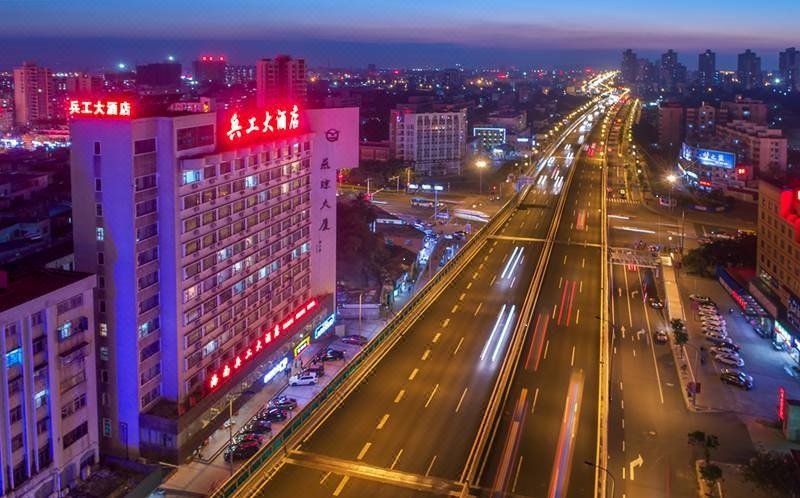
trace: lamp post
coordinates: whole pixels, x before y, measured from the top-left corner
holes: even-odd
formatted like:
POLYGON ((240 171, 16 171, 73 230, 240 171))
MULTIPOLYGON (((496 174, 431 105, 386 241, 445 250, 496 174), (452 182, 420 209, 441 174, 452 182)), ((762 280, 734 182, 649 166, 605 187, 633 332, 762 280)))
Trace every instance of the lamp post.
POLYGON ((487 161, 483 159, 479 159, 475 162, 475 166, 478 168, 479 172, 479 191, 481 195, 482 193, 482 175, 483 169, 485 169, 488 165, 487 161))
POLYGON ((677 179, 677 177, 673 174, 669 174, 667 177, 667 181, 669 182, 670 186, 669 207, 670 205, 670 215, 672 214, 673 202, 674 186, 677 179))
POLYGON ((611 498, 615 498, 615 479, 612 473, 608 469, 597 464, 589 460, 585 460, 584 463, 588 466, 596 468, 605 472, 611 480, 611 498))

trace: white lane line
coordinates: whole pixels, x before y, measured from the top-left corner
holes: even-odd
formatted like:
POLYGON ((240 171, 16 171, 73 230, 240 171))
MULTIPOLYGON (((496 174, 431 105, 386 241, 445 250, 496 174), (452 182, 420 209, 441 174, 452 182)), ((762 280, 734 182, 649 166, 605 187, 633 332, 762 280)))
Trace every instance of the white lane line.
POLYGON ((488 253, 490 254, 494 251, 494 247, 490 247, 488 253))
POLYGON ((459 350, 464 340, 464 337, 462 336, 457 345, 453 353, 454 356, 459 350))
POLYGON ((454 305, 452 309, 451 308, 451 313, 455 313, 458 309, 458 305, 456 305, 458 304, 454 305))
POLYGON ((512 279, 510 286, 511 287, 513 287, 516 279, 516 277, 515 275, 512 279))
POLYGON ((415 368, 411 373, 409 377, 408 376, 408 380, 413 380, 416 376, 418 372, 419 369, 417 368, 415 368))
POLYGON ((623 383, 621 380, 619 383, 619 387, 620 391, 623 391, 623 383))
POLYGON ((499 241, 495 240, 492 245, 493 247, 497 245, 499 243, 497 242, 499 241))
POLYGON ((479 273, 475 272, 472 277, 473 280, 477 278, 478 274, 479 273))
POLYGON ((626 447, 625 440, 623 440, 622 443, 622 452, 625 452, 626 447))
POLYGON ((448 318, 443 321, 442 328, 446 328, 450 321, 450 319, 449 318, 448 318))
POLYGON ((565 255, 563 261, 562 265, 563 264, 566 264, 567 259, 567 255, 565 255))
POLYGON ((585 268, 585 257, 583 258, 582 259, 581 267, 584 268, 585 268))
POLYGON ((381 419, 376 427, 377 430, 379 430, 383 428, 389 418, 389 414, 385 414, 381 419))
POLYGON ((394 403, 399 403, 399 402, 403 397, 405 393, 405 389, 401 389, 394 400, 394 403))
POLYGON ((441 333, 439 332, 437 332, 437 333, 434 337, 432 341, 432 343, 436 344, 441 336, 441 333))
POLYGON ((516 487, 520 472, 523 459, 523 458, 522 454, 520 456, 516 472, 511 491, 515 494, 516 487))
POLYGON ((428 399, 424 406, 425 406, 426 409, 429 405, 438 389, 439 384, 437 383, 435 386, 428 399))
POLYGON ((320 481, 320 485, 324 484, 324 483, 331 474, 331 472, 327 472, 321 479, 320 481))
POLYGON ((624 399, 620 399, 621 409, 624 410, 624 399))
POLYGON ((621 427, 624 431, 625 426, 625 422, 623 417, 621 420, 621 427))
POLYGON ((570 365, 573 366, 574 366, 575 352, 575 346, 573 346, 571 356, 571 361, 570 365))
POLYGON ((403 452, 403 449, 401 448, 394 459, 390 467, 390 470, 393 470, 395 467, 399 459, 403 452))
POLYGON ((543 355, 543 359, 545 359, 547 358, 547 354, 549 345, 549 338, 546 342, 544 351, 543 355))
POLYGON ((486 255, 483 260, 485 263, 488 259, 488 255, 486 255))
POLYGON ((559 279, 559 283, 558 288, 561 289, 563 281, 563 277, 560 277, 559 279))
POLYGON ((477 316, 482 306, 482 301, 477 307, 475 313, 474 311, 474 316, 477 316))
POLYGON ((465 388, 460 398, 456 408, 455 407, 455 412, 458 412, 461 406, 467 392, 468 388, 465 388))
POLYGON ((482 270, 484 266, 484 263, 480 263, 479 268, 478 266, 478 270, 482 270))
POLYGON ((466 295, 466 293, 462 293, 459 298, 459 301, 463 301, 466 295))
POLYGON ((430 349, 426 349, 423 354, 421 358, 422 361, 425 361, 429 356, 431 352, 431 350, 430 349))
POLYGON ((434 455, 425 473, 426 478, 429 475, 435 462, 437 458, 437 455, 434 455))
POLYGON ((535 410, 536 404, 538 397, 539 392, 539 388, 537 387, 535 391, 534 397, 532 403, 531 412, 529 413, 533 414, 535 410))
POLYGON ((574 325, 578 325, 579 321, 580 314, 580 310, 579 307, 576 311, 576 315, 574 323, 576 324, 574 325))
POLYGON ((557 304, 554 304, 552 315, 551 319, 555 319, 557 307, 557 304))
POLYGON ((633 357, 636 357, 636 351, 635 349, 631 352, 633 352, 633 357))
POLYGON ((371 447, 371 442, 367 442, 364 446, 359 453, 357 457, 357 460, 362 460, 365 455, 370 447, 371 447))
POLYGON ((349 480, 349 475, 344 475, 342 479, 337 487, 333 492, 333 496, 339 496, 344 487, 349 480))
POLYGON ((494 276, 493 277, 490 282, 490 288, 493 285, 496 279, 496 275, 494 276))
POLYGON ((472 287, 472 282, 468 282, 468 283, 466 287, 467 291, 468 290, 472 287))
POLYGON ((583 284, 582 279, 579 283, 579 293, 582 293, 582 282, 583 284))

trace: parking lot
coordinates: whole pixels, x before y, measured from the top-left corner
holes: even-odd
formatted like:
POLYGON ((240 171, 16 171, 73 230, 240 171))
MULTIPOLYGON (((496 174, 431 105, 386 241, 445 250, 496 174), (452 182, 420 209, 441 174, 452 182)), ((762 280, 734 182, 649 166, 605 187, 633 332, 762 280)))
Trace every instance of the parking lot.
POLYGON ((778 388, 785 387, 788 396, 800 396, 800 381, 796 375, 795 364, 786 352, 775 350, 770 340, 760 336, 742 314, 739 307, 716 280, 682 276, 679 281, 690 339, 687 349, 696 378, 701 384, 701 391, 697 396, 697 401, 712 410, 732 412, 765 420, 777 420, 778 388), (728 337, 739 347, 739 355, 744 363, 740 368, 725 363, 725 360, 715 358, 710 349, 713 345, 704 335, 702 317, 699 309, 689 298, 690 293, 708 296, 717 306, 728 337), (754 379, 752 389, 747 390, 720 381, 720 373, 725 368, 743 371, 754 379), (706 350, 706 362, 702 361, 701 347, 706 350))

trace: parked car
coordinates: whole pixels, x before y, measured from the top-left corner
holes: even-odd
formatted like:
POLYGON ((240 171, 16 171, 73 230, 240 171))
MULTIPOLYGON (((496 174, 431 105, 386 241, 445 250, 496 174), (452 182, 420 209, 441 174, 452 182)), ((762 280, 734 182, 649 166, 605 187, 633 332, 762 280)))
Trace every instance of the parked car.
POLYGON ((717 335, 716 333, 711 335, 706 335, 706 341, 716 345, 723 344, 732 344, 735 342, 730 337, 717 335))
POLYGON ((271 421, 255 419, 250 422, 246 424, 240 429, 240 433, 266 434, 271 432, 271 421))
POLYGON ((315 374, 308 372, 310 373, 303 373, 290 377, 289 382, 289 386, 313 385, 317 384, 317 377, 315 374))
POLYGON ((707 303, 712 302, 711 298, 710 298, 706 296, 695 294, 690 294, 689 297, 692 301, 700 303, 707 303))
POLYGON ((658 344, 667 344, 669 341, 669 337, 666 331, 662 329, 660 329, 655 332, 654 337, 654 341, 658 344))
POLYGON ((271 422, 279 422, 287 419, 288 417, 287 413, 283 410, 278 408, 266 408, 259 411, 255 418, 259 420, 265 420, 271 422))
POLYGON ((235 445, 236 444, 248 441, 254 441, 260 444, 263 442, 263 435, 257 433, 247 432, 239 432, 233 436, 232 441, 235 445))
POLYGON ((297 399, 293 398, 283 395, 274 398, 269 401, 267 405, 268 408, 277 408, 285 410, 294 410, 297 406, 297 399))
POLYGON ((720 330, 708 330, 710 331, 705 331, 704 334, 707 338, 716 338, 723 339, 728 337, 728 336, 727 332, 720 330))
POLYGON ((721 363, 731 366, 738 367, 744 367, 744 360, 736 354, 715 354, 715 359, 721 363))
POLYGON ((253 455, 258 451, 260 444, 256 441, 244 441, 239 443, 228 446, 224 453, 224 457, 225 461, 230 462, 235 460, 239 460, 251 457, 253 455))
POLYGON ((362 346, 368 343, 369 339, 361 335, 354 334, 345 336, 340 339, 343 343, 355 345, 362 346))
POLYGON ((726 368, 721 370, 720 378, 723 382, 748 390, 752 389, 754 384, 752 376, 748 375, 741 371, 726 368))
POLYGON ((344 358, 344 354, 342 351, 331 348, 328 348, 327 350, 319 352, 314 358, 315 360, 324 362, 325 361, 339 360, 344 358))
POLYGON ((737 353, 740 351, 740 347, 734 343, 725 343, 710 347, 710 352, 713 354, 721 352, 733 352, 737 353))
POLYGON ((715 332, 726 333, 727 329, 728 328, 724 325, 720 324, 721 325, 709 324, 704 324, 702 327, 704 333, 713 332, 715 332))
POLYGON ((324 365, 322 362, 317 364, 312 364, 307 366, 302 370, 301 375, 309 374, 313 374, 318 377, 322 377, 325 373, 324 365))
POLYGON ((664 305, 660 298, 656 297, 651 297, 649 298, 648 299, 648 303, 652 308, 657 309, 663 309, 664 305))

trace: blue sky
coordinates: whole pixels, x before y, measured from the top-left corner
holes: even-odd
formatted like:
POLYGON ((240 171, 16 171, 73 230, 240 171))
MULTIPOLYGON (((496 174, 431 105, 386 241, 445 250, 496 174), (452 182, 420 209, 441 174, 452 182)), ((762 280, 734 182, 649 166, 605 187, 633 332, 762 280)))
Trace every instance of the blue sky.
MULTIPOLYGON (((22 40, 53 38, 64 40, 108 39, 163 40, 167 51, 171 42, 190 51, 206 45, 224 47, 231 40, 249 40, 264 46, 264 56, 276 51, 272 47, 305 48, 311 61, 324 64, 331 47, 351 46, 348 54, 334 54, 342 65, 361 63, 356 47, 361 46, 372 61, 381 64, 395 64, 420 51, 434 51, 423 58, 469 57, 472 50, 480 61, 494 48, 498 64, 522 64, 527 51, 533 60, 549 54, 592 54, 600 50, 613 54, 626 47, 654 53, 670 47, 687 54, 689 66, 694 66, 697 52, 709 47, 723 54, 750 48, 764 52, 768 63, 777 49, 800 44, 800 33, 795 26, 800 14, 800 1, 780 0, 757 2, 740 0, 647 2, 643 0, 544 2, 536 0, 403 0, 295 0, 291 1, 249 0, 196 0, 191 2, 168 0, 0 0, 0 48, 0 65, 22 50, 22 40)), ((73 40, 72 55, 91 58, 95 65, 96 54, 86 53, 73 40)), ((132 51, 119 57, 159 58, 163 55, 132 51)), ((70 57, 59 50, 49 56, 70 57)))

